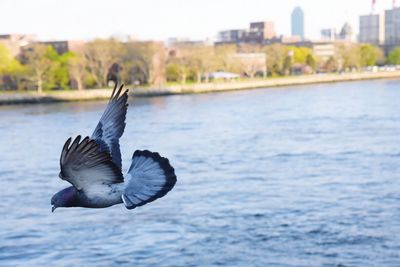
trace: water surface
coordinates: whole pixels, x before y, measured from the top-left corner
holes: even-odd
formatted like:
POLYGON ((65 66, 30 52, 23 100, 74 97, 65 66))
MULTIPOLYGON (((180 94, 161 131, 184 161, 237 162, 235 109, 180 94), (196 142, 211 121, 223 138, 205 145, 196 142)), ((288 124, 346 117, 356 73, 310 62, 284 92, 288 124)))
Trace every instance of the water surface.
POLYGON ((0 266, 304 266, 400 266, 400 81, 389 80, 304 86, 214 94, 175 96, 130 100, 125 133, 121 140, 124 171, 129 167, 131 156, 135 149, 148 149, 159 152, 170 159, 178 177, 177 186, 164 198, 130 212, 120 205, 100 210, 78 208, 58 210, 52 214, 49 202, 52 194, 69 185, 58 178, 60 151, 66 139, 77 134, 91 135, 107 102, 66 103, 0 107, 0 266))

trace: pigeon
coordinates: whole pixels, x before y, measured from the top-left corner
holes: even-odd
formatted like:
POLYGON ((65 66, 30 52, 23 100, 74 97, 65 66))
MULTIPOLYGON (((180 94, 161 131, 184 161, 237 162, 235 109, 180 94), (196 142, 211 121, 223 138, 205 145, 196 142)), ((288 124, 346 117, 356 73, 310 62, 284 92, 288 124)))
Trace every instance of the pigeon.
POLYGON ((69 182, 72 186, 65 188, 54 195, 51 200, 52 212, 59 207, 104 208, 123 203, 127 209, 132 209, 146 204, 164 196, 173 188, 177 180, 174 169, 168 159, 148 150, 137 150, 133 153, 131 165, 126 175, 122 175, 122 164, 119 140, 124 131, 127 110, 128 90, 123 91, 123 83, 119 88, 116 84, 105 110, 91 137, 85 137, 77 136, 73 141, 70 137, 63 146, 60 159, 60 178, 69 182))

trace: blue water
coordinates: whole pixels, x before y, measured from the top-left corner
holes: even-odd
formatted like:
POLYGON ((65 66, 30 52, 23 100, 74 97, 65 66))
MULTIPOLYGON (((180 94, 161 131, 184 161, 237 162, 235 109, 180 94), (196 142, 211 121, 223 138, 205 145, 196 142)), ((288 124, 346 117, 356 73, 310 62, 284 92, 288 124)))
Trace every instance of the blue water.
POLYGON ((0 107, 0 266, 304 266, 400 266, 400 80, 328 84, 214 94, 175 96, 130 100, 126 130, 121 142, 125 171, 134 149, 152 149, 169 158, 176 170, 179 182, 167 196, 143 207, 130 211, 120 205, 105 209, 61 208, 51 214, 50 197, 68 184, 58 178, 60 150, 70 135, 91 134, 105 106, 105 102, 71 103, 0 107))

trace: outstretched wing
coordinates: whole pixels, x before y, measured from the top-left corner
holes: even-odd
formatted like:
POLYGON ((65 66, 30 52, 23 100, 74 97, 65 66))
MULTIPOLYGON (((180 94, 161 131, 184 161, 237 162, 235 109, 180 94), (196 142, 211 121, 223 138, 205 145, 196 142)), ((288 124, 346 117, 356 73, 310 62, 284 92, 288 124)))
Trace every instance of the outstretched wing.
POLYGON ((96 142, 88 137, 84 138, 80 143, 81 136, 79 136, 71 143, 71 137, 67 140, 62 150, 60 161, 60 166, 61 170, 60 174, 60 178, 69 182, 77 189, 85 191, 85 189, 97 184, 110 184, 123 182, 123 177, 120 169, 112 162, 111 157, 107 152, 101 152, 100 147, 96 142))
POLYGON ((102 116, 91 137, 91 139, 95 140, 100 146, 101 151, 108 151, 110 154, 113 162, 121 169, 122 167, 121 153, 120 150, 119 139, 122 135, 124 131, 126 123, 125 123, 127 108, 128 90, 121 94, 124 85, 121 85, 117 91, 117 84, 116 84, 113 91, 108 104, 102 116))

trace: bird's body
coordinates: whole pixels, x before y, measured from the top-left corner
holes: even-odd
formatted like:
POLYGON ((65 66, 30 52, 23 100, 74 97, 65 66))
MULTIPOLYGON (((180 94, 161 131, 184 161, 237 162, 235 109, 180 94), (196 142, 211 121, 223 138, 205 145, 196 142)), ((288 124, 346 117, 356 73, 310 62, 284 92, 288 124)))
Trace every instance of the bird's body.
POLYGON ((73 185, 62 190, 53 196, 51 202, 53 206, 52 211, 58 207, 72 207, 103 208, 122 203, 129 209, 141 206, 165 195, 172 189, 176 182, 176 176, 174 170, 167 159, 147 150, 142 151, 138 150, 133 154, 131 166, 124 178, 122 174, 122 166, 119 142, 125 127, 125 119, 127 108, 127 90, 121 95, 122 85, 118 91, 116 86, 104 113, 91 137, 85 137, 82 141, 79 135, 74 141, 70 137, 63 147, 60 160, 60 178, 69 182, 73 185))
POLYGON ((90 208, 104 208, 112 206, 118 204, 123 203, 122 198, 121 198, 125 188, 125 184, 121 183, 116 184, 106 185, 100 185, 96 186, 92 192, 86 193, 78 190, 73 186, 68 187, 61 191, 69 196, 72 201, 71 202, 76 206, 90 208))

